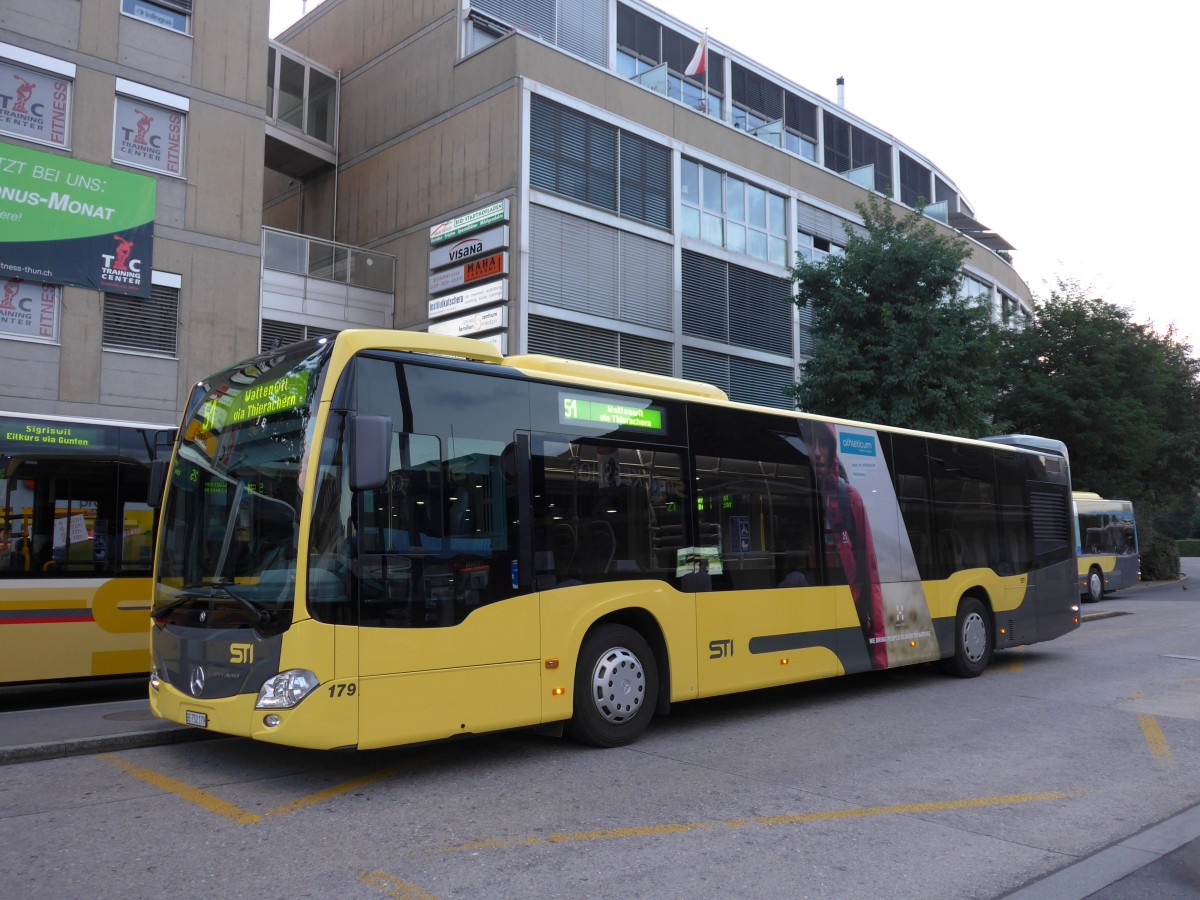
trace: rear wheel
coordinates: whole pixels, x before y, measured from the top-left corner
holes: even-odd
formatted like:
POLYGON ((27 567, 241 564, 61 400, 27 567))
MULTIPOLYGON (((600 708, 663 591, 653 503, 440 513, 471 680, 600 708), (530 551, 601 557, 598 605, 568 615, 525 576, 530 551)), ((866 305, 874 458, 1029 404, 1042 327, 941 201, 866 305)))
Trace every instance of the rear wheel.
POLYGON ((949 673, 966 678, 979 676, 990 663, 993 647, 993 641, 991 619, 987 609, 977 597, 965 596, 960 601, 955 623, 955 652, 953 656, 943 660, 943 666, 949 673))
POLYGON ((1098 602, 1103 599, 1104 593, 1104 579, 1103 574, 1099 567, 1093 566, 1088 573, 1087 582, 1087 588, 1085 596, 1086 600, 1093 603, 1098 602))
POLYGON ((658 681, 656 661, 649 645, 637 631, 623 625, 607 624, 594 629, 584 640, 576 667, 573 717, 568 726, 568 733, 579 742, 602 747, 615 747, 633 742, 646 728, 653 715, 657 699, 658 681))

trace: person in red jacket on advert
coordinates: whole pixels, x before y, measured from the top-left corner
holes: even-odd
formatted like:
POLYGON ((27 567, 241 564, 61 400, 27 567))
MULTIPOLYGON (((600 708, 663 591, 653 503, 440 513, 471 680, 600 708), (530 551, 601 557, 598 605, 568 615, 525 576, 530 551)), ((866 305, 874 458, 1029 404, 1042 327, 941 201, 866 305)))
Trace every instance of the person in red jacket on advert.
POLYGON ((870 661, 873 669, 887 669, 888 659, 882 593, 873 538, 861 496, 856 488, 850 484, 838 457, 838 439, 834 424, 819 422, 803 422, 801 428, 817 478, 817 487, 824 504, 826 533, 832 537, 837 553, 836 563, 840 564, 853 598, 870 661))

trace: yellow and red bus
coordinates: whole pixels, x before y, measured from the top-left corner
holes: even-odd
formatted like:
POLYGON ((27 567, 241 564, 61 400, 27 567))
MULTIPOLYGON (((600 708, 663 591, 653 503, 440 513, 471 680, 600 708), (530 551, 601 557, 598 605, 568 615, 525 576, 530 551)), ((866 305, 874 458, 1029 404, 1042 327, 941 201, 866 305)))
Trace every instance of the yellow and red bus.
POLYGON ((1074 491, 1073 496, 1076 514, 1076 533, 1080 595, 1086 602, 1099 602, 1108 593, 1127 588, 1140 582, 1140 554, 1133 503, 1127 500, 1108 500, 1093 492, 1074 491))
POLYGON ((151 463, 156 454, 170 455, 175 426, 81 418, 0 412, 0 621, 0 684, 142 674, 150 671, 148 614, 151 606, 155 512, 147 502, 151 463))
POLYGON ((298 344, 241 363, 204 381, 182 424, 164 499, 157 552, 150 702, 157 716, 213 731, 306 748, 376 748, 528 726, 565 729, 578 740, 606 747, 628 743, 674 702, 936 660, 961 677, 981 675, 995 650, 1057 638, 1079 626, 1068 459, 1060 443, 1031 449, 882 427, 730 402, 718 388, 696 382, 535 355, 504 357, 488 342, 400 331, 360 330, 298 344))

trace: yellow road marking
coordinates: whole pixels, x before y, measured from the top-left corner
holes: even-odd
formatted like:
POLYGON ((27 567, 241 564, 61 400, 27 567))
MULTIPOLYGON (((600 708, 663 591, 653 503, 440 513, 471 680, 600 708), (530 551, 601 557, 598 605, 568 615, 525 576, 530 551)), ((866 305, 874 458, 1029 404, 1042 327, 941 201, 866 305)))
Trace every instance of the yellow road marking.
POLYGON ((1168 763, 1173 763, 1173 757, 1163 733, 1155 718, 1150 715, 1139 715, 1138 720, 1152 755, 1155 760, 1168 763))
POLYGON ((558 833, 544 838, 538 837, 511 839, 485 839, 445 848, 442 852, 470 851, 561 843, 677 834, 716 828, 732 829, 753 826, 773 826, 891 815, 917 814, 952 810, 1021 804, 1041 801, 1071 799, 1075 794, 1059 792, 1046 792, 975 798, 961 800, 824 811, 811 813, 709 822, 702 821, 616 828, 582 832, 558 833))
POLYGON ((115 756, 103 756, 129 774, 159 789, 177 796, 202 808, 240 824, 252 824, 262 821, 262 816, 248 812, 213 795, 156 772, 133 765, 115 756))
POLYGON ((415 761, 409 761, 402 764, 354 779, 345 783, 333 786, 271 809, 265 814, 269 817, 276 817, 286 815, 296 811, 339 796, 410 768, 415 765, 415 761))
POLYGON ((279 817, 339 796, 414 766, 419 761, 413 760, 333 786, 271 809, 264 816, 246 811, 205 791, 192 787, 160 773, 133 765, 115 756, 109 755, 101 758, 109 760, 129 774, 159 789, 172 794, 239 824, 254 824, 262 821, 265 817, 279 817))
POLYGON ((436 900, 436 896, 416 886, 408 884, 380 870, 369 872, 361 872, 358 877, 359 881, 370 886, 380 887, 385 895, 396 900, 436 900))

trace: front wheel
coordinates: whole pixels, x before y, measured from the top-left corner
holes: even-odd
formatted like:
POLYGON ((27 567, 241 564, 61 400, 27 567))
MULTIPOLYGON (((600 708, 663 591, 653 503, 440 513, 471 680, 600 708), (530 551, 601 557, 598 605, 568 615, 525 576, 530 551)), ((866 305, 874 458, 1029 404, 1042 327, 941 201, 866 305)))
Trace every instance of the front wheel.
POLYGON ((1086 600, 1093 603, 1101 601, 1104 595, 1104 577, 1099 567, 1092 566, 1088 574, 1087 581, 1086 600))
POLYGON ((991 618, 984 604, 977 597, 967 596, 960 601, 955 623, 955 651, 953 656, 943 660, 943 666, 950 673, 964 678, 977 677, 985 670, 991 659, 993 647, 991 618))
POLYGON ((614 747, 631 743, 646 729, 653 714, 657 699, 658 679, 656 662, 650 646, 638 632, 626 626, 611 624, 597 627, 584 640, 576 667, 573 717, 568 725, 568 733, 579 742, 601 747, 614 747))

